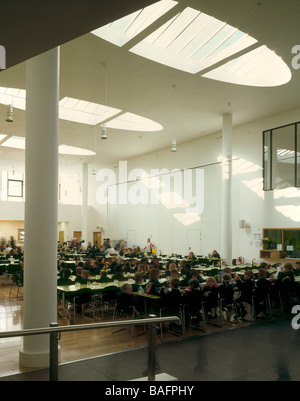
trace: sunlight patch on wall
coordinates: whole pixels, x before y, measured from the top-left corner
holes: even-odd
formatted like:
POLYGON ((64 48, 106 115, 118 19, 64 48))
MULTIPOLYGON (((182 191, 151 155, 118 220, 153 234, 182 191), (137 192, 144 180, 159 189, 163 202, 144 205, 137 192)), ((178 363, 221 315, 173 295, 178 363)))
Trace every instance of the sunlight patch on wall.
POLYGON ((200 221, 201 220, 200 216, 196 213, 184 214, 186 213, 174 213, 173 215, 179 222, 185 226, 187 226, 195 223, 200 221))
POLYGON ((300 206, 290 205, 283 205, 281 206, 276 206, 275 209, 283 215, 288 218, 295 222, 300 222, 300 206))

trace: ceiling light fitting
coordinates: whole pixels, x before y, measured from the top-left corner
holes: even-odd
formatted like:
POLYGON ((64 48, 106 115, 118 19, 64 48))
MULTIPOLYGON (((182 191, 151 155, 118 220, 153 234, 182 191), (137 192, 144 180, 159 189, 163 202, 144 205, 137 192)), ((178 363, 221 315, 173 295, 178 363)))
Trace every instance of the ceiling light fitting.
POLYGON ((12 105, 8 105, 7 109, 7 113, 6 120, 8 122, 13 122, 13 109, 12 105))
POLYGON ((106 129, 106 125, 105 124, 101 126, 101 139, 107 139, 106 129))
POLYGON ((176 146, 176 139, 172 139, 172 143, 171 152, 176 152, 177 151, 176 146))

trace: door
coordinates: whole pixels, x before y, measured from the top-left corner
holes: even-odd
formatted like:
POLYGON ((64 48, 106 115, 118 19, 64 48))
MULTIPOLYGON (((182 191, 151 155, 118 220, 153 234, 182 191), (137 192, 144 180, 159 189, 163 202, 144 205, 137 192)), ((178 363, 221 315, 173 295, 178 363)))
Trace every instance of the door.
POLYGON ((93 244, 97 243, 97 244, 100 249, 101 245, 101 239, 102 233, 100 232, 94 232, 93 235, 93 244))
POLYGON ((187 240, 188 244, 188 252, 190 251, 194 252, 195 255, 201 255, 201 231, 197 229, 190 229, 192 230, 188 230, 188 236, 187 240))
POLYGON ((136 246, 136 230, 128 230, 127 233, 127 247, 131 248, 135 246, 136 246))
POLYGON ((64 231, 59 231, 59 243, 62 244, 64 243, 64 231))
POLYGON ((81 231, 74 231, 73 234, 73 239, 75 239, 78 244, 81 240, 82 234, 82 233, 81 231))

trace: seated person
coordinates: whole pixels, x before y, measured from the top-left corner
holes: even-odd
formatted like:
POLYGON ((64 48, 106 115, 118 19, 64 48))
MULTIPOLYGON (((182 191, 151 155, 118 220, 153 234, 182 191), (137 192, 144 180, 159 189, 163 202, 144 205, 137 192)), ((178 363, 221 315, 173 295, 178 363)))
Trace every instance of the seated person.
POLYGON ((160 293, 160 309, 163 309, 162 314, 162 316, 168 316, 174 314, 178 314, 178 308, 179 308, 182 301, 181 293, 180 292, 178 288, 180 283, 179 279, 176 277, 170 280, 170 284, 169 287, 163 286, 162 287, 160 293))
POLYGON ((196 260, 196 256, 195 256, 194 252, 190 251, 188 255, 187 259, 192 260, 196 260))
POLYGON ((202 307, 203 295, 202 291, 199 285, 199 281, 196 279, 191 279, 189 283, 189 291, 185 292, 183 296, 182 297, 182 302, 185 306, 184 310, 186 314, 191 314, 192 318, 197 318, 202 307))
POLYGON ((137 262, 136 260, 132 258, 130 261, 130 271, 132 272, 136 272, 137 270, 137 262))
POLYGON ((188 284, 192 277, 191 276, 191 272, 190 265, 186 263, 181 271, 181 275, 183 278, 180 284, 180 285, 184 286, 188 286, 188 284))
POLYGON ((134 312, 137 315, 141 314, 139 313, 141 312, 137 309, 135 300, 132 294, 132 288, 131 284, 125 283, 121 288, 121 290, 117 298, 117 307, 120 311, 130 315, 134 312))
POLYGON ((250 270, 246 270, 244 274, 244 281, 243 281, 239 278, 236 282, 236 284, 241 293, 240 297, 235 301, 237 301, 238 311, 238 317, 244 318, 245 317, 247 313, 244 306, 243 302, 252 305, 252 299, 254 287, 254 275, 252 271, 250 270))
POLYGON ((82 270, 81 276, 77 278, 76 277, 76 281, 80 283, 81 284, 86 284, 90 281, 89 276, 90 276, 90 272, 89 271, 84 269, 85 270, 82 270))
POLYGON ((160 271, 158 269, 154 268, 152 268, 149 273, 149 282, 153 283, 155 286, 156 287, 161 287, 161 283, 159 281, 159 277, 160 271))
POLYGON ((134 277, 135 282, 136 283, 132 284, 132 291, 134 292, 138 292, 139 287, 144 285, 144 275, 139 273, 136 273, 134 277))
POLYGON ((126 279, 123 274, 122 269, 120 265, 117 265, 115 268, 115 273, 112 278, 114 280, 126 280, 126 279))
POLYGON ((212 254, 212 258, 216 258, 220 259, 220 257, 219 253, 215 250, 213 250, 212 254))
POLYGON ((254 293, 255 297, 255 310, 256 314, 258 314, 262 312, 266 313, 266 297, 270 292, 272 283, 267 278, 267 270, 264 268, 260 268, 258 271, 258 278, 255 283, 254 293))
POLYGON ((270 273, 268 270, 270 267, 270 265, 269 264, 265 262, 261 262, 258 267, 258 270, 262 268, 267 272, 266 278, 269 278, 271 274, 270 273))
POLYGON ((205 281, 201 276, 198 270, 191 270, 191 278, 192 280, 196 280, 200 283, 206 282, 205 281))
POLYGON ((232 282, 237 282, 235 281, 241 278, 234 272, 232 272, 232 269, 228 267, 227 267, 222 271, 224 272, 221 272, 221 280, 222 282, 222 278, 224 274, 226 274, 230 275, 231 279, 229 280, 232 282))
MULTIPOLYGON (((170 271, 170 275, 169 280, 165 281, 162 285, 169 287, 170 285, 170 281, 174 278, 178 278, 180 281, 180 275, 177 269, 174 269, 170 271)), ((181 281, 180 284, 181 286, 181 281)))
POLYGON ((108 269, 109 269, 111 274, 115 274, 115 269, 118 264, 118 262, 116 258, 112 258, 112 260, 110 264, 109 265, 108 269))
POLYGON ((59 268, 59 271, 58 276, 61 277, 63 276, 63 270, 67 268, 67 264, 62 260, 60 260, 58 268, 59 268))
POLYGON ((97 281, 101 283, 110 282, 113 280, 111 278, 110 280, 107 276, 107 272, 104 270, 103 269, 100 273, 100 279, 97 281))
POLYGON ((76 275, 75 282, 76 282, 78 277, 82 277, 81 276, 83 270, 83 267, 79 266, 77 266, 75 270, 75 277, 76 275))
POLYGON ((66 268, 61 271, 61 277, 58 278, 57 283, 58 286, 68 285, 72 285, 73 283, 73 282, 70 278, 70 277, 72 273, 70 269, 66 268))
POLYGON ((224 274, 222 280, 222 281, 218 289, 219 296, 222 301, 222 307, 226 307, 232 304, 233 303, 234 289, 231 283, 231 276, 228 274, 224 274))
POLYGON ((126 273, 130 273, 132 272, 130 263, 131 262, 127 261, 123 264, 122 269, 122 271, 126 273))
POLYGON ((296 276, 300 276, 300 262, 296 262, 295 265, 294 269, 293 270, 295 278, 296 276))
POLYGON ((297 292, 297 288, 295 284, 295 278, 292 263, 288 262, 283 265, 282 269, 283 270, 278 273, 277 279, 275 283, 276 290, 280 293, 282 294, 282 298, 284 305, 284 312, 286 313, 290 313, 292 308, 290 295, 296 290, 297 292))
POLYGON ((277 281, 283 281, 281 280, 285 277, 290 277, 291 281, 294 282, 294 274, 293 267, 292 263, 288 262, 283 265, 282 271, 279 272, 277 277, 277 281))
POLYGON ((146 266, 143 264, 138 264, 137 271, 139 273, 143 275, 144 277, 144 282, 146 282, 146 266))
POLYGON ((215 278, 213 277, 209 277, 206 279, 206 283, 203 289, 203 301, 205 301, 205 308, 207 312, 211 312, 213 318, 216 317, 216 309, 218 305, 218 291, 217 282, 215 278))
POLYGON ((164 271, 164 277, 169 277, 170 275, 170 273, 172 270, 176 270, 177 268, 175 263, 173 262, 171 263, 166 265, 164 271))
POLYGON ((154 267, 160 270, 162 269, 161 265, 160 264, 157 256, 154 256, 152 259, 152 263, 154 267))
POLYGON ((100 273, 100 268, 98 262, 94 261, 92 266, 91 266, 89 270, 91 275, 96 276, 94 275, 99 275, 100 273))

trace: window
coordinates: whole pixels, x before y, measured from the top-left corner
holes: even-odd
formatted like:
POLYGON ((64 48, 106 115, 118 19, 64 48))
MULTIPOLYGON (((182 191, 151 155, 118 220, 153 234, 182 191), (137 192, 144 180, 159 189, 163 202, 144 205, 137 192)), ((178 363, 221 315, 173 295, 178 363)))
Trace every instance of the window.
POLYGON ((264 131, 263 134, 263 170, 264 190, 281 189, 291 187, 300 187, 300 123, 295 123, 264 131))
POLYGON ((10 197, 19 197, 23 198, 23 181, 21 180, 8 179, 7 182, 7 196, 10 197))

